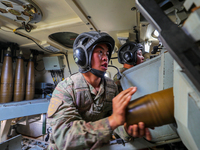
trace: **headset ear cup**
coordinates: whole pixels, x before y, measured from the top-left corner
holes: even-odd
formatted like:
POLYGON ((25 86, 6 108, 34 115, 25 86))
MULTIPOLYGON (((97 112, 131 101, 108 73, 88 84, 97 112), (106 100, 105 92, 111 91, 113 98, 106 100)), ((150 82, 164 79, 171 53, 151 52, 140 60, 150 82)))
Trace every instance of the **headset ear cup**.
POLYGON ((129 51, 128 51, 123 54, 123 58, 125 61, 125 63, 131 63, 133 59, 133 54, 129 51))
POLYGON ((84 66, 85 66, 87 61, 86 60, 86 55, 84 50, 82 49, 84 48, 78 47, 77 47, 73 54, 74 59, 76 64, 83 67, 84 66))

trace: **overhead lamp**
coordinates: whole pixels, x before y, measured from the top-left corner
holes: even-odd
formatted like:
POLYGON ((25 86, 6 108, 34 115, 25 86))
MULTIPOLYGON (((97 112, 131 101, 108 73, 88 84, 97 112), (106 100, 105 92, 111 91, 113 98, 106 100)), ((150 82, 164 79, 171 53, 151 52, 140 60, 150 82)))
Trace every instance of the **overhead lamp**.
POLYGON ((145 52, 149 53, 151 44, 152 44, 152 41, 146 41, 144 45, 145 51, 145 52))
POLYGON ((145 43, 145 52, 149 53, 150 49, 150 45, 147 43, 145 43))
POLYGON ((159 34, 160 33, 156 30, 154 30, 151 35, 152 37, 157 38, 158 38, 159 34))
POLYGON ((73 48, 73 44, 75 40, 78 35, 77 33, 71 32, 57 32, 55 33, 54 33, 50 35, 49 34, 49 39, 57 43, 61 44, 61 45, 69 48, 73 48))

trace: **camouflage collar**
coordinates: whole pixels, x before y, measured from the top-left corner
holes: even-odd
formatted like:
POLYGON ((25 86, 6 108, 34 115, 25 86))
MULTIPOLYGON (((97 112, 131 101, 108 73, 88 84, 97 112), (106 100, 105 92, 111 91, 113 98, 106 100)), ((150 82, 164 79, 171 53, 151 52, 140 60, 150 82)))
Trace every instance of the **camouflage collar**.
POLYGON ((88 83, 82 74, 82 73, 79 72, 75 74, 70 77, 73 78, 73 81, 77 81, 75 82, 79 84, 74 84, 74 89, 89 88, 89 90, 90 90, 92 94, 96 95, 96 98, 103 94, 104 92, 104 88, 105 82, 104 80, 106 79, 102 79, 100 85, 99 91, 97 94, 97 92, 93 86, 89 83, 88 83))
POLYGON ((74 84, 74 87, 75 89, 86 88, 88 87, 87 83, 83 75, 81 75, 83 74, 79 72, 77 73, 72 75, 71 78, 73 78, 73 81, 75 81, 79 84, 74 84))
POLYGON ((105 83, 104 79, 102 79, 100 85, 100 87, 98 93, 97 92, 93 86, 89 83, 87 81, 88 85, 88 86, 92 94, 96 95, 96 96, 95 100, 97 98, 104 93, 104 81, 105 83))

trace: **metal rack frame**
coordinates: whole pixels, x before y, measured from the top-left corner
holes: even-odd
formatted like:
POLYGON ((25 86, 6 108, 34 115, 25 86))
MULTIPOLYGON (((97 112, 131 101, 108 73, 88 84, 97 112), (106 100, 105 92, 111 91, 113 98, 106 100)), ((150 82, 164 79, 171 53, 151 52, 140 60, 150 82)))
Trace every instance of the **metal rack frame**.
POLYGON ((44 98, 46 99, 41 99, 29 100, 17 102, 4 103, 0 104, 0 141, 1 142, 5 141, 7 138, 7 134, 9 130, 9 125, 10 127, 11 121, 14 117, 15 118, 21 117, 34 115, 41 114, 46 114, 48 109, 48 104, 49 106, 50 99, 44 98), (4 122, 1 122, 2 121, 4 122))
POLYGON ((26 116, 34 115, 39 114, 46 113, 48 108, 49 102, 51 100, 47 99, 39 99, 35 100, 31 100, 16 102, 4 103, 0 104, 0 121, 5 120, 21 117, 26 116))

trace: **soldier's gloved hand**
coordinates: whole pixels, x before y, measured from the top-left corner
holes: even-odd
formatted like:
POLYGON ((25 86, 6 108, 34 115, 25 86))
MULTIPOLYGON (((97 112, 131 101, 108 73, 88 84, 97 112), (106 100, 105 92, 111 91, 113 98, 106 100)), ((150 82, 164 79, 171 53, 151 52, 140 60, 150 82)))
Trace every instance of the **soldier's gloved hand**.
POLYGON ((109 120, 110 125, 112 129, 113 130, 119 126, 124 124, 125 122, 125 114, 126 108, 128 104, 131 99, 131 96, 136 92, 137 88, 135 87, 131 87, 121 92, 112 100, 113 104, 112 103, 113 107, 113 114, 108 118, 109 120))
POLYGON ((150 132, 148 128, 145 128, 145 124, 142 122, 138 122, 140 123, 128 126, 127 125, 125 122, 124 127, 127 133, 131 136, 135 138, 137 137, 141 137, 145 136, 146 139, 150 141, 152 138, 150 132))

